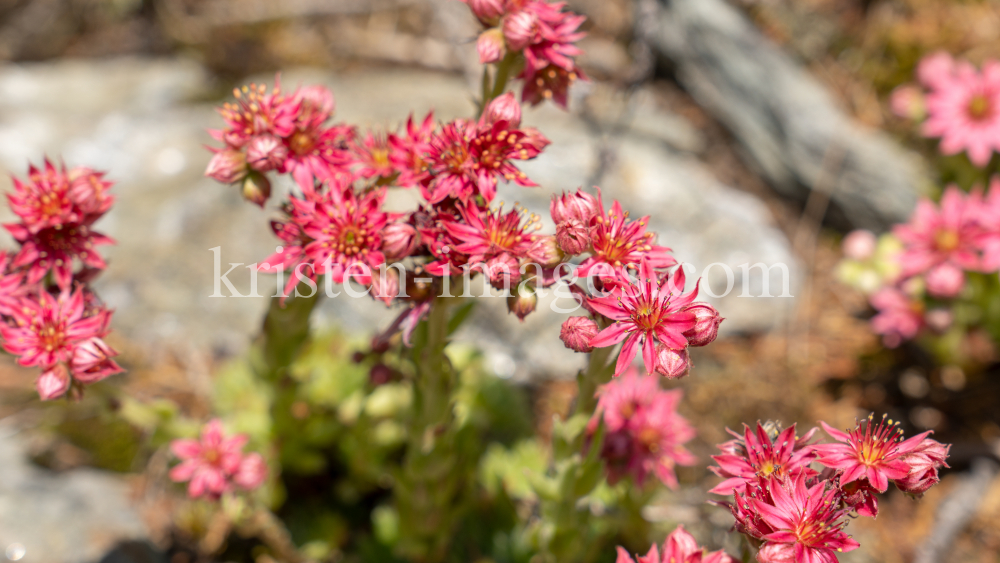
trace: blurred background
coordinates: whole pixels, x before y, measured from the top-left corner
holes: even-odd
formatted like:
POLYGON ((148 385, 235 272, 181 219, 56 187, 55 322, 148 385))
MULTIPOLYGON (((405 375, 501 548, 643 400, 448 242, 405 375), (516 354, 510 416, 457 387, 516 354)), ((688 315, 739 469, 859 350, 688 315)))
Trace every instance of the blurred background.
MULTIPOLYGON (((941 49, 976 62, 1000 57, 1000 0, 569 0, 570 9, 588 16, 580 63, 592 79, 573 88, 568 113, 548 104, 526 111, 524 120, 554 141, 542 156, 522 167, 541 189, 503 188, 500 196, 544 215, 553 192, 597 185, 634 213, 649 214, 662 243, 700 272, 715 262, 733 269, 735 291, 713 302, 726 318, 720 340, 693 358, 697 368, 684 384, 683 412, 700 431, 693 448, 703 464, 681 470, 681 490, 662 494, 648 520, 679 522, 722 545, 732 519, 725 511, 704 504, 715 478, 704 468, 725 430, 765 418, 811 425, 821 418, 843 428, 872 411, 901 421, 908 434, 933 428, 939 441, 953 443, 950 473, 919 503, 891 490, 878 520, 857 520, 850 528, 864 547, 841 558, 846 562, 1000 562, 1000 485, 996 463, 1000 441, 1000 374, 991 369, 974 377, 939 366, 915 348, 884 350, 869 329, 867 299, 834 279, 841 236, 854 227, 880 232, 907 219, 918 197, 948 179, 935 172, 935 149, 888 110, 888 94, 911 78, 920 56, 941 49), (765 285, 757 272, 744 282, 740 264, 786 264, 791 298, 761 297, 765 285)), ((213 375, 225 361, 248 349, 268 305, 267 298, 212 298, 213 248, 219 247, 222 263, 253 263, 272 253, 276 242, 269 228, 282 190, 265 211, 244 203, 236 191, 203 177, 212 140, 204 129, 222 125, 215 110, 237 85, 281 79, 286 88, 320 82, 334 90, 338 120, 384 131, 433 109, 441 120, 472 114, 480 70, 474 49, 478 26, 465 4, 448 0, 0 0, 0 160, 2 189, 45 156, 110 172, 119 202, 99 227, 117 240, 97 289, 116 313, 112 342, 129 372, 113 381, 137 398, 169 397, 195 415, 204 414, 213 375)), ((132 430, 82 407, 58 412, 37 402, 31 373, 4 356, 0 365, 0 546, 6 559, 43 562, 154 561, 138 547, 108 551, 123 540, 163 540, 158 508, 143 502, 147 461, 132 430), (24 551, 34 541, 49 551, 24 551)), ((494 374, 524 386, 541 433, 570 405, 582 357, 564 349, 556 335, 564 316, 552 313, 544 300, 522 326, 500 301, 480 308, 459 339, 481 347, 494 374)), ((362 336, 391 321, 393 313, 368 300, 326 299, 316 323, 362 336)), ((997 353, 986 339, 969 352, 992 366, 997 353)), ((728 281, 718 266, 705 276, 718 294, 728 281)), ((251 280, 244 267, 229 277, 246 294, 251 280)), ((771 294, 780 294, 781 271, 770 271, 771 294)), ((261 276, 260 295, 274 293, 274 279, 261 276)))

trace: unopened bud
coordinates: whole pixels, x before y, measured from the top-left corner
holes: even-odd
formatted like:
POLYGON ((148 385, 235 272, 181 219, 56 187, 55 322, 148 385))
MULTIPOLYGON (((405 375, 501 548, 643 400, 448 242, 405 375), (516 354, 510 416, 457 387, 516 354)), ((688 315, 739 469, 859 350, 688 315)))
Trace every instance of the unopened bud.
POLYGON ((259 135, 251 140, 247 148, 247 153, 246 157, 248 165, 253 169, 259 172, 265 172, 277 169, 284 163, 288 156, 288 151, 286 147, 279 138, 271 135, 259 135))
POLYGON ((687 338, 690 345, 697 347, 704 346, 714 341, 717 336, 719 326, 724 319, 721 317, 716 309, 710 305, 698 302, 687 306, 684 311, 694 313, 696 320, 696 325, 682 334, 687 338))
POLYGON ((485 267, 485 272, 492 286, 499 289, 504 288, 508 288, 520 281, 520 273, 518 260, 508 253, 504 252, 488 260, 485 267))
POLYGON ((534 12, 527 10, 522 10, 515 13, 507 15, 504 19, 503 28, 503 32, 508 48, 513 51, 521 51, 531 43, 535 36, 537 28, 537 17, 534 12))
POLYGON ((522 322, 530 314, 535 311, 538 299, 534 289, 525 284, 521 284, 515 289, 514 293, 507 298, 508 311, 516 315, 522 322))
POLYGON ((369 373, 369 380, 372 385, 376 386, 380 386, 390 382, 394 379, 394 374, 392 369, 388 366, 382 363, 376 363, 371 369, 369 373))
POLYGON ((382 301, 388 306, 398 296, 400 284, 398 270, 393 267, 387 267, 384 272, 373 270, 371 275, 372 295, 375 299, 382 301))
POLYGON ((463 0, 470 8, 474 14, 484 25, 491 26, 496 25, 504 12, 504 0, 463 0))
POLYGON ((486 107, 484 114, 484 118, 487 123, 494 123, 500 121, 504 121, 508 123, 510 128, 515 128, 519 127, 521 120, 521 108, 513 92, 509 92, 492 100, 486 107))
POLYGON ((893 113, 901 118, 917 122, 923 121, 927 114, 926 103, 923 91, 917 86, 913 84, 905 84, 896 88, 892 93, 890 97, 890 108, 893 113))
POLYGON ((536 239, 526 254, 529 260, 545 268, 553 268, 562 262, 565 256, 558 244, 555 236, 549 235, 540 235, 536 239))
POLYGON ((242 151, 230 148, 226 148, 215 153, 209 163, 206 170, 205 175, 223 183, 229 184, 238 182, 244 178, 248 172, 246 157, 242 151))
POLYGON ((498 28, 492 28, 481 33, 477 41, 477 50, 481 64, 486 64, 499 62, 504 56, 506 52, 506 48, 502 31, 498 28))
POLYGON ((656 359, 655 372, 671 379, 680 378, 688 374, 691 367, 690 359, 686 349, 680 350, 674 350, 657 343, 657 355, 656 359))
POLYGON ((560 332, 560 338, 568 348, 577 352, 586 353, 592 351, 593 347, 589 343, 599 333, 599 328, 596 322, 586 317, 576 316, 567 318, 562 325, 560 332))
POLYGON ((401 260, 411 255, 419 244, 420 240, 419 234, 414 227, 406 223, 391 223, 382 230, 382 249, 386 257, 386 261, 393 262, 401 260))
POLYGON ((962 269, 947 262, 934 267, 928 272, 925 277, 927 291, 933 296, 941 298, 952 298, 957 296, 961 292, 965 285, 965 275, 962 269))
POLYGON ((565 192, 558 196, 553 196, 550 205, 550 213, 554 222, 558 224, 573 220, 577 221, 583 225, 589 227, 593 219, 600 215, 602 211, 598 199, 594 196, 579 190, 574 194, 565 192))
POLYGON ((852 232, 845 236, 842 242, 842 251, 846 257, 853 260, 862 261, 868 260, 875 254, 878 242, 875 234, 868 230, 860 229, 852 232))
POLYGON ((568 255, 578 255, 587 251, 591 245, 590 229, 581 222, 577 220, 568 220, 557 225, 555 238, 559 248, 568 255))
POLYGON ((242 194, 245 199, 260 206, 262 208, 271 195, 271 185, 268 179, 264 175, 257 172, 250 172, 244 179, 242 185, 242 194))
POLYGON ((41 400, 45 401, 55 399, 64 395, 69 388, 71 380, 68 370, 64 364, 59 363, 43 372, 36 382, 36 388, 41 400))

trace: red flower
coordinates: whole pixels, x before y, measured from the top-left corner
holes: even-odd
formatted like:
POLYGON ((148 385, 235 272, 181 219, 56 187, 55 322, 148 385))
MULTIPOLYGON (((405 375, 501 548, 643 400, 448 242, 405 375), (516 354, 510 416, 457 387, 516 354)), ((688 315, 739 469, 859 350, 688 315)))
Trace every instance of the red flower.
MULTIPOLYGON (((680 525, 666 538, 663 547, 663 552, 661 556, 655 543, 646 555, 637 557, 639 563, 737 563, 730 556, 721 550, 706 554, 703 548, 699 546, 693 536, 680 525)), ((616 563, 635 563, 626 550, 619 546, 616 563)))
POLYGON ((296 100, 287 98, 282 95, 279 80, 276 79, 274 89, 269 93, 265 84, 252 84, 232 91, 237 103, 226 103, 218 110, 228 127, 220 131, 209 131, 214 137, 230 146, 238 148, 243 147, 258 135, 269 134, 284 138, 289 136, 294 130, 296 117, 300 109, 300 105, 296 100))
POLYGON ((396 185, 406 188, 417 186, 429 178, 427 155, 431 148, 430 141, 433 135, 435 127, 433 116, 433 112, 429 112, 418 128, 414 123, 412 113, 408 118, 406 126, 406 136, 392 134, 388 137, 391 150, 389 157, 392 164, 399 174, 395 181, 396 185))
POLYGON ((663 391, 659 387, 657 378, 639 375, 635 370, 629 370, 624 376, 601 387, 598 391, 599 398, 596 413, 588 425, 588 433, 593 434, 602 419, 607 430, 601 452, 607 466, 609 482, 613 483, 630 474, 640 486, 650 472, 654 473, 667 487, 676 488, 678 482, 673 468, 677 465, 692 465, 697 459, 682 445, 695 436, 694 428, 675 410, 682 397, 681 390, 663 391))
POLYGON ((624 372, 637 354, 641 343, 643 360, 648 374, 656 369, 657 357, 656 343, 660 343, 673 350, 684 350, 688 345, 688 340, 684 333, 696 325, 695 314, 684 309, 697 297, 697 288, 685 295, 681 293, 685 280, 683 269, 678 269, 674 276, 665 276, 660 280, 649 259, 642 259, 638 282, 623 286, 608 295, 590 299, 589 304, 594 310, 614 321, 612 325, 600 332, 590 343, 592 347, 608 347, 624 341, 615 370, 615 377, 624 372))
POLYGON ((619 202, 615 201, 609 214, 605 214, 601 205, 601 214, 595 218, 591 233, 592 256, 580 264, 578 272, 579 276, 599 275, 626 279, 628 268, 638 268, 640 263, 644 258, 649 261, 652 268, 660 269, 676 265, 676 260, 669 254, 670 248, 655 245, 655 233, 645 232, 650 216, 646 216, 636 221, 628 221, 628 212, 623 212, 619 202))
POLYGON ((828 489, 825 480, 807 487, 805 475, 801 473, 782 482, 773 476, 760 480, 760 489, 766 489, 766 494, 756 494, 752 498, 740 497, 741 501, 749 506, 772 531, 759 538, 765 542, 757 556, 759 563, 837 563, 836 553, 850 551, 859 547, 858 543, 843 532, 845 511, 840 505, 836 489, 828 489))
POLYGON ((171 444, 171 451, 183 461, 170 471, 170 478, 176 482, 189 482, 188 493, 191 498, 207 497, 217 499, 236 486, 246 490, 251 490, 260 486, 266 478, 267 467, 260 455, 256 453, 244 454, 243 449, 248 439, 245 435, 227 437, 223 430, 221 421, 214 419, 203 427, 200 440, 186 439, 176 439, 171 444))
POLYGON ((818 462, 830 468, 841 470, 840 481, 842 486, 860 479, 866 479, 876 491, 886 492, 889 480, 904 479, 910 472, 910 464, 902 457, 916 450, 931 432, 925 432, 903 441, 901 430, 884 416, 878 424, 874 424, 872 414, 863 424, 859 422, 855 429, 847 433, 835 429, 821 421, 822 428, 839 443, 824 444, 813 446, 818 455, 818 462))
POLYGON ((17 307, 11 310, 12 324, 0 326, 4 349, 18 358, 19 365, 41 367, 44 373, 39 380, 39 392, 44 400, 59 396, 69 388, 70 377, 82 384, 93 383, 122 370, 111 358, 118 354, 103 342, 102 338, 109 332, 108 327, 112 313, 102 307, 92 309, 87 306, 85 290, 79 289, 71 294, 64 292, 55 298, 46 291, 20 300, 17 307), (63 382, 62 386, 55 385, 57 381, 63 382))
POLYGON ((872 328, 875 333, 883 335, 883 341, 886 346, 892 348, 899 346, 903 341, 914 338, 924 324, 924 306, 922 302, 914 299, 895 287, 888 287, 880 290, 870 297, 870 303, 879 313, 871 319, 872 328))
POLYGON ((782 479, 793 473, 803 472, 808 476, 817 474, 808 467, 815 457, 813 449, 805 445, 817 430, 812 430, 800 438, 796 436, 794 425, 778 434, 773 440, 763 426, 758 421, 755 432, 745 425, 743 437, 729 430, 736 439, 718 445, 723 454, 711 457, 719 464, 708 468, 716 474, 726 479, 711 490, 713 494, 730 495, 735 490, 742 492, 760 478, 766 478, 773 475, 782 479))

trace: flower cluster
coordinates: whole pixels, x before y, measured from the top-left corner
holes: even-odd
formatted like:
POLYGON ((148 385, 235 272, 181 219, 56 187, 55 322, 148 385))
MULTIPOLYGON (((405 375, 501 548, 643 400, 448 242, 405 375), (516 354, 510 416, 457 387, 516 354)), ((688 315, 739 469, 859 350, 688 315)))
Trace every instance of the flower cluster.
POLYGON ((669 274, 665 269, 677 265, 668 248, 656 245, 654 234, 646 230, 649 216, 632 221, 616 200, 609 214, 605 211, 600 197, 580 192, 553 197, 550 212, 557 226, 555 240, 560 250, 567 256, 590 254, 578 265, 577 274, 585 277, 590 284, 586 290, 575 285, 571 287, 592 317, 572 317, 564 322, 560 336, 567 347, 580 353, 624 342, 615 371, 616 376, 624 373, 641 349, 646 372, 677 378, 687 374, 691 365, 687 350, 689 346, 704 346, 715 340, 722 318, 712 306, 696 301, 698 288, 684 294, 686 278, 682 267, 669 274))
POLYGON ((926 306, 927 298, 939 300, 959 298, 965 288, 967 275, 971 272, 993 274, 1000 272, 1000 224, 996 219, 1000 214, 1000 180, 995 179, 986 195, 977 190, 967 194, 953 186, 946 189, 939 205, 925 198, 919 202, 909 222, 895 227, 892 234, 883 237, 884 244, 877 243, 874 235, 865 231, 855 231, 844 239, 844 252, 848 259, 846 263, 852 274, 847 280, 870 294, 870 302, 878 312, 871 322, 875 332, 882 335, 887 346, 893 347, 916 336, 924 326, 940 331, 948 328, 952 318, 946 308, 926 306), (866 281, 859 272, 866 269, 869 274, 876 268, 889 273, 866 281), (877 252, 880 246, 893 246, 893 253, 877 252))
POLYGON ((946 155, 957 154, 964 151, 975 166, 986 167, 995 152, 1000 151, 1000 61, 987 60, 979 71, 968 62, 956 60, 946 53, 936 53, 923 59, 916 70, 919 86, 907 84, 894 91, 891 101, 893 111, 903 117, 918 120, 926 118, 922 125, 922 132, 926 137, 940 138, 940 151, 946 155))
POLYGON ((483 64, 514 60, 519 53, 523 59, 523 69, 517 77, 524 80, 522 100, 535 106, 547 98, 566 108, 568 87, 577 79, 587 79, 575 61, 575 57, 583 52, 574 44, 585 36, 578 29, 587 18, 564 10, 565 2, 549 2, 545 0, 462 0, 467 4, 486 29, 478 36, 477 47, 480 60, 483 64))
POLYGON ((710 469, 726 479, 711 492, 733 495, 733 502, 721 504, 729 508, 736 520, 736 528, 760 548, 756 559, 762 563, 794 561, 837 562, 836 554, 857 548, 859 544, 844 532, 849 515, 878 516, 878 494, 886 491, 890 481, 905 493, 919 496, 938 481, 938 469, 946 466, 949 447, 929 438, 929 431, 904 440, 898 426, 885 418, 877 422, 870 416, 848 432, 839 431, 822 422, 822 427, 834 440, 828 443, 811 443, 816 428, 800 438, 793 427, 782 431, 772 426, 765 427, 758 423, 755 432, 747 427, 743 436, 719 445, 722 455, 713 457, 719 465, 710 469), (821 473, 811 468, 813 462, 826 467, 821 473))
POLYGON ((112 184, 104 179, 104 173, 81 167, 69 169, 46 161, 41 169, 30 166, 27 180, 13 179, 14 192, 8 195, 8 201, 19 222, 4 225, 21 247, 15 254, 0 252, 0 335, 4 349, 18 357, 18 363, 29 367, 36 366, 42 371, 35 385, 43 401, 71 393, 78 398, 84 385, 99 381, 122 370, 112 358, 118 354, 102 340, 108 334, 112 312, 106 309, 87 284, 107 266, 96 247, 115 242, 92 229, 93 224, 105 214, 114 203, 114 196, 107 193, 112 184))
POLYGON ((245 435, 227 436, 224 431, 220 420, 214 418, 202 428, 199 440, 191 439, 178 439, 173 441, 170 446, 173 453, 181 459, 180 463, 171 469, 169 476, 174 482, 188 482, 188 494, 190 498, 206 497, 212 499, 219 499, 223 494, 239 489, 250 491, 261 486, 267 478, 267 466, 260 454, 242 452, 248 440, 245 435))
MULTIPOLYGON (((637 556, 638 563, 735 563, 737 561, 721 550, 709 553, 699 546, 693 536, 685 530, 683 526, 679 526, 669 534, 664 542, 662 555, 656 544, 652 545, 648 553, 644 556, 637 556)), ((619 546, 617 550, 617 556, 616 563, 636 563, 625 549, 619 546)))
POLYGON ((650 473, 671 488, 677 488, 676 465, 693 465, 696 459, 683 445, 696 435, 694 429, 676 410, 682 396, 681 390, 666 391, 659 388, 659 378, 641 375, 632 368, 621 377, 599 388, 597 409, 587 428, 588 435, 593 435, 603 421, 605 433, 600 453, 607 469, 608 481, 612 484, 630 475, 637 484, 642 485, 650 473))

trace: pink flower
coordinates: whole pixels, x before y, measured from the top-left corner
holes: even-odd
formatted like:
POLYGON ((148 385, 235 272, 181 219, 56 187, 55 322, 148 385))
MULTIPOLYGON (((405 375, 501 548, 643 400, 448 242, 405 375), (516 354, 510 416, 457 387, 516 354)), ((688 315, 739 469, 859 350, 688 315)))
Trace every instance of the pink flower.
POLYGON ((939 89, 947 86, 953 80, 956 64, 953 58, 947 52, 938 52, 924 57, 917 66, 917 78, 920 83, 930 89, 939 89))
POLYGON ((395 168, 390 160, 391 147, 388 136, 384 133, 369 131, 361 143, 356 143, 354 147, 357 162, 360 164, 359 175, 365 178, 391 178, 395 173, 395 168))
POLYGON ((923 134, 928 137, 941 137, 940 149, 943 154, 950 155, 966 151, 972 163, 979 167, 985 167, 989 162, 994 151, 1000 150, 1000 62, 990 61, 984 65, 982 72, 978 72, 970 63, 962 62, 957 64, 950 79, 934 77, 935 85, 926 98, 928 118, 923 125, 923 134))
POLYGON ((899 257, 903 275, 907 277, 925 273, 932 269, 947 264, 961 270, 974 270, 980 267, 979 246, 983 231, 979 222, 981 205, 977 196, 967 196, 956 187, 952 186, 945 191, 941 199, 940 210, 929 200, 920 200, 909 223, 896 226, 893 233, 906 245, 899 257))
POLYGON ((897 487, 902 491, 909 494, 920 496, 939 481, 938 470, 942 467, 949 467, 946 462, 951 445, 945 445, 929 438, 925 438, 908 453, 902 456, 902 460, 909 464, 909 472, 907 476, 894 481, 897 487))
POLYGON ((576 316, 567 318, 561 326, 560 333, 560 338, 566 347, 577 352, 586 353, 594 349, 589 343, 592 338, 598 334, 598 326, 596 322, 586 317, 576 316))
POLYGON ((549 140, 533 129, 519 130, 506 121, 501 120, 490 123, 483 120, 479 124, 459 119, 444 126, 439 134, 432 139, 428 158, 434 177, 432 183, 423 192, 424 197, 432 203, 437 203, 450 196, 464 202, 477 193, 490 203, 495 196, 498 179, 503 178, 523 186, 537 186, 526 175, 515 167, 511 161, 533 159, 549 144, 549 140))
POLYGON ((391 147, 390 160, 399 174, 395 181, 396 185, 406 188, 417 186, 422 183, 429 177, 428 164, 426 157, 431 148, 430 141, 433 135, 435 127, 433 116, 433 112, 429 112, 419 127, 414 124, 412 113, 408 118, 406 126, 406 137, 390 133, 389 142, 391 147))
POLYGON ((762 487, 767 489, 768 495, 757 495, 753 498, 742 498, 773 531, 762 536, 764 543, 757 555, 757 561, 761 563, 837 563, 837 553, 851 551, 860 545, 844 532, 846 510, 841 508, 836 489, 828 489, 825 480, 807 487, 805 475, 801 473, 783 482, 774 477, 760 480, 762 487))
POLYGON ((697 297, 697 288, 688 294, 682 294, 685 279, 683 269, 678 269, 674 276, 664 276, 661 281, 648 259, 643 258, 637 283, 626 285, 608 295, 589 299, 589 304, 595 310, 615 322, 600 332, 589 344, 595 348, 611 346, 624 341, 615 370, 616 377, 622 374, 630 365, 641 345, 643 360, 647 373, 653 373, 657 362, 656 344, 659 343, 673 350, 684 350, 689 343, 684 333, 696 326, 696 314, 684 309, 697 297))
POLYGON ((627 212, 623 212, 619 202, 615 201, 609 214, 602 213, 595 218, 591 233, 592 256, 580 264, 578 274, 582 277, 594 275, 615 277, 625 279, 629 268, 637 268, 643 259, 648 260, 652 268, 660 269, 676 265, 676 260, 669 254, 670 248, 655 245, 655 233, 646 232, 649 216, 642 217, 637 221, 629 221, 627 212))
MULTIPOLYGON (((372 272, 386 262, 382 249, 382 231, 391 217, 381 209, 385 194, 385 189, 376 189, 358 195, 350 185, 334 186, 321 194, 306 191, 303 199, 290 197, 288 220, 273 226, 279 237, 293 245, 269 257, 259 268, 263 271, 293 270, 314 280, 316 275, 329 275, 334 282, 343 283, 346 278, 353 278, 363 285, 370 285, 372 272)), ((300 281, 296 275, 291 275, 284 293, 288 294, 300 281)))
POLYGON ((20 300, 17 308, 11 310, 12 324, 0 326, 4 350, 18 357, 18 364, 25 366, 40 366, 44 371, 38 383, 41 398, 46 400, 60 396, 69 389, 71 378, 81 384, 91 384, 123 370, 110 358, 118 354, 101 340, 107 334, 112 313, 101 307, 95 309, 87 306, 84 290, 78 289, 71 294, 63 291, 57 298, 45 291, 20 300))
POLYGON ((109 210, 116 198, 108 193, 113 183, 104 179, 106 173, 83 167, 78 167, 68 171, 67 177, 70 182, 69 198, 84 216, 101 216, 109 210))
POLYGON ((267 468, 259 454, 244 454, 243 449, 248 440, 245 435, 225 436, 220 419, 213 419, 202 428, 200 440, 186 439, 176 439, 171 444, 171 450, 182 461, 169 472, 170 478, 176 482, 189 482, 188 489, 189 497, 194 498, 205 496, 215 500, 232 490, 234 485, 245 490, 251 490, 261 485, 266 478, 267 468))
POLYGON ((315 179, 330 181, 350 176, 349 168, 353 162, 353 154, 350 148, 356 134, 352 127, 344 125, 335 125, 328 127, 311 125, 305 128, 299 126, 285 140, 288 150, 288 156, 279 171, 290 174, 300 186, 311 185, 315 179))
POLYGON ((529 218, 526 222, 519 209, 515 208, 505 213, 501 210, 483 210, 471 202, 459 208, 463 221, 443 221, 442 225, 456 242, 453 249, 468 256, 468 263, 475 264, 493 261, 498 257, 502 258, 496 265, 506 267, 506 274, 498 279, 501 283, 509 276, 512 284, 519 276, 519 259, 526 256, 533 246, 536 236, 532 234, 536 227, 537 217, 529 218))
POLYGON ((106 266, 105 259, 93 248, 100 245, 115 244, 114 240, 90 229, 90 225, 82 223, 72 223, 61 226, 45 228, 33 234, 24 224, 5 224, 4 226, 22 247, 13 260, 13 267, 26 269, 28 284, 39 283, 51 270, 55 282, 62 289, 68 289, 72 281, 74 260, 78 258, 85 266, 102 271, 106 266))
POLYGON ((592 435, 600 421, 604 421, 606 432, 601 452, 607 468, 609 482, 613 484, 629 474, 641 486, 649 473, 654 473, 667 487, 676 488, 678 482, 673 468, 677 465, 692 465, 697 459, 682 445, 694 437, 695 431, 686 420, 675 411, 682 397, 681 390, 661 391, 656 377, 641 376, 634 370, 629 370, 622 377, 598 388, 598 408, 588 425, 588 432, 592 435))
POLYGON ((29 164, 28 181, 23 183, 17 177, 12 178, 15 191, 7 196, 11 210, 22 220, 24 228, 31 234, 53 227, 60 227, 65 224, 80 222, 83 218, 81 213, 70 197, 71 184, 64 166, 58 169, 46 159, 42 171, 29 164))
MULTIPOLYGON (((659 553, 655 543, 646 555, 638 557, 638 563, 737 563, 730 556, 721 550, 706 554, 703 548, 699 546, 693 536, 680 525, 675 529, 664 541, 662 557, 659 553)), ((619 546, 616 563, 635 563, 624 548, 619 546)))
POLYGON ((880 290, 870 297, 870 303, 879 313, 871 319, 872 330, 876 333, 882 335, 884 344, 891 349, 898 346, 904 341, 913 339, 917 334, 924 323, 924 307, 922 302, 916 300, 894 287, 888 287, 880 290))
POLYGON ((839 443, 815 445, 814 449, 818 455, 817 461, 826 466, 843 472, 840 476, 841 486, 865 478, 877 492, 886 492, 889 480, 903 479, 910 473, 910 466, 903 457, 916 449, 931 432, 925 432, 904 441, 901 437, 902 432, 894 423, 886 424, 886 416, 877 424, 873 423, 873 418, 870 414, 862 429, 862 423, 858 423, 855 429, 847 433, 837 430, 821 421, 822 428, 839 443))
POLYGON ((0 251, 0 314, 5 315, 13 315, 12 311, 20 305, 20 298, 29 292, 29 287, 24 286, 24 274, 11 268, 11 258, 6 251, 0 251))
POLYGON ((719 465, 708 467, 712 472, 726 479, 709 491, 715 494, 728 495, 736 491, 745 492, 746 488, 755 484, 759 478, 767 478, 773 475, 783 480, 789 475, 803 472, 808 476, 816 475, 815 471, 809 469, 809 464, 816 458, 812 447, 807 444, 817 429, 812 430, 802 437, 796 436, 796 429, 794 425, 782 431, 773 439, 758 421, 755 432, 745 425, 743 436, 728 430, 736 439, 717 445, 723 453, 711 457, 719 465))
POLYGON ((232 91, 237 103, 226 103, 218 110, 228 127, 220 131, 209 131, 215 138, 234 148, 245 147, 255 136, 268 134, 283 138, 290 136, 294 130, 296 117, 300 109, 300 103, 294 99, 287 98, 282 95, 279 81, 276 79, 274 88, 269 93, 265 84, 252 84, 232 91))
POLYGON ((524 55, 526 63, 525 74, 527 75, 548 67, 557 67, 569 72, 580 73, 573 58, 583 52, 574 44, 584 37, 585 33, 579 32, 578 28, 587 18, 570 12, 562 12, 563 3, 552 3, 536 1, 528 4, 524 10, 535 13, 536 24, 531 31, 535 31, 532 38, 524 48, 524 55))

